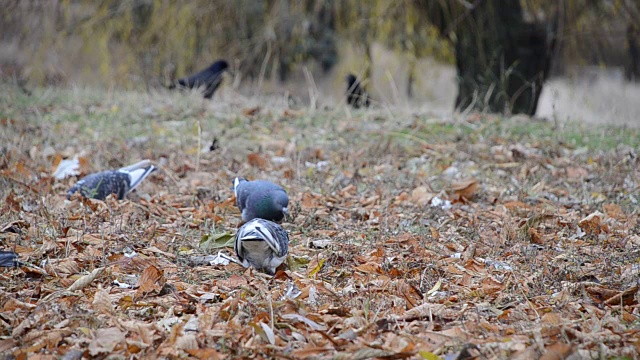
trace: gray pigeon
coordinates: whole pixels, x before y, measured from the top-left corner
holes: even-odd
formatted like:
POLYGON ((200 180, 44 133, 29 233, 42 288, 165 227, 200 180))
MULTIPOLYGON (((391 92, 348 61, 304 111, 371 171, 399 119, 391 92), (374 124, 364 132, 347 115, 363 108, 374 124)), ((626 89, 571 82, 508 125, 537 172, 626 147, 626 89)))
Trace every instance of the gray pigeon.
POLYGON ((234 179, 234 189, 237 205, 242 214, 242 220, 246 222, 255 218, 260 218, 272 221, 280 222, 288 212, 288 207, 289 199, 285 190, 280 186, 268 181, 262 180, 248 181, 243 178, 238 177, 234 179))
POLYGON ((289 241, 287 233, 281 226, 273 222, 260 218, 256 218, 244 224, 238 231, 235 238, 234 250, 239 260, 245 268, 252 266, 258 270, 267 273, 271 275, 275 274, 275 270, 285 259, 288 253, 288 243, 289 241))
POLYGON ((17 260, 18 256, 18 254, 12 251, 0 251, 0 267, 16 267, 21 265, 22 263, 21 262, 17 260))
POLYGON ((116 194, 118 200, 122 199, 130 192, 134 189, 150 174, 158 168, 152 165, 149 160, 144 160, 135 164, 115 170, 104 171, 88 175, 77 182, 72 188, 67 191, 69 199, 73 193, 80 191, 83 197, 104 200, 109 194, 116 194))

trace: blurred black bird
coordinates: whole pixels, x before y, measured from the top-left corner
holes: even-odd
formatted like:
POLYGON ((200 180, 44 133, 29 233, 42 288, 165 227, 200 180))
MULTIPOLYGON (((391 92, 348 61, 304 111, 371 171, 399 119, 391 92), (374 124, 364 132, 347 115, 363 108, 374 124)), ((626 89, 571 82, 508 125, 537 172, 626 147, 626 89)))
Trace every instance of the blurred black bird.
POLYGON ((172 84, 169 88, 172 89, 177 86, 183 88, 204 88, 203 93, 204 98, 211 99, 215 92, 222 82, 222 74, 229 68, 228 63, 224 60, 217 60, 207 68, 189 77, 178 79, 176 83, 172 84))
POLYGON ((364 89, 360 83, 357 79, 355 75, 351 74, 346 76, 347 86, 347 103, 356 109, 362 107, 369 107, 370 103, 369 95, 364 89))

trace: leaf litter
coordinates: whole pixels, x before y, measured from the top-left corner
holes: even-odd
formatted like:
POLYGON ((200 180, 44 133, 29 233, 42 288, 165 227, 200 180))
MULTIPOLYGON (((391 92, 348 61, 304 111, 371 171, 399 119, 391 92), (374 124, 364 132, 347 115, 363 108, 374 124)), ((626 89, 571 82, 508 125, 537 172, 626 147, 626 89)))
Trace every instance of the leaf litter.
MULTIPOLYGON (((2 248, 19 254, 20 266, 0 269, 1 325, 0 351, 17 359, 36 358, 150 357, 215 359, 249 357, 365 359, 370 358, 460 359, 637 357, 640 345, 638 183, 638 148, 623 147, 608 150, 576 149, 563 142, 546 139, 506 137, 490 130, 510 120, 472 113, 474 129, 451 136, 433 131, 409 118, 404 122, 390 119, 387 112, 363 111, 349 117, 341 111, 284 110, 266 105, 255 108, 213 108, 213 112, 193 112, 180 122, 148 124, 150 138, 142 146, 125 138, 146 135, 144 126, 129 134, 103 134, 98 142, 94 137, 71 136, 102 126, 91 123, 53 126, 17 106, 2 127, 5 138, 17 139, 26 134, 55 149, 14 141, 2 151, 2 208, 0 241, 2 248), (231 242, 240 222, 230 182, 235 175, 273 180, 285 186, 291 198, 291 218, 283 224, 292 238, 287 266, 272 277, 235 264, 231 242), (65 199, 65 191, 80 174, 65 162, 79 152, 91 161, 82 172, 112 168, 151 157, 162 167, 124 201, 65 199), (198 153, 194 120, 202 123, 202 138, 220 138, 217 151, 198 153), (409 128, 411 136, 396 136, 409 128), (213 129, 228 128, 225 134, 213 129)), ((126 96, 109 100, 75 99, 110 117, 112 107, 136 109, 126 96)), ((47 113, 64 119, 79 110, 60 104, 47 107, 47 113)), ((180 100, 172 104, 161 100, 163 117, 184 114, 180 100)), ((129 121, 126 115, 112 121, 129 121)))

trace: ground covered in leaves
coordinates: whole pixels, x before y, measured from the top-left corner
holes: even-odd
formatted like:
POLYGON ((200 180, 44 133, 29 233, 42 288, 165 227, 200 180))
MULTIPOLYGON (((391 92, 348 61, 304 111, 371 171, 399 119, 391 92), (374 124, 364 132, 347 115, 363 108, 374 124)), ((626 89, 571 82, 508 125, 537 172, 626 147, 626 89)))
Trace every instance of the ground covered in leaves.
POLYGON ((640 274, 640 226, 638 222, 640 133, 635 129, 587 128, 578 125, 474 114, 438 119, 404 109, 291 109, 278 99, 243 98, 228 92, 214 102, 179 94, 42 89, 28 96, 6 85, 0 89, 0 248, 17 252, 24 265, 0 270, 0 352, 4 358, 30 359, 131 358, 311 358, 364 359, 368 358, 483 359, 639 358, 640 336, 638 281, 640 274), (292 239, 287 264, 273 277, 219 261, 218 253, 234 256, 228 241, 241 220, 231 190, 233 176, 271 180, 283 185, 290 194, 292 217, 283 224, 292 239), (126 166, 147 157, 161 168, 125 200, 87 201, 65 199, 66 190, 83 174, 126 166), (80 166, 78 175, 56 180, 54 174, 62 161, 76 158, 80 166))

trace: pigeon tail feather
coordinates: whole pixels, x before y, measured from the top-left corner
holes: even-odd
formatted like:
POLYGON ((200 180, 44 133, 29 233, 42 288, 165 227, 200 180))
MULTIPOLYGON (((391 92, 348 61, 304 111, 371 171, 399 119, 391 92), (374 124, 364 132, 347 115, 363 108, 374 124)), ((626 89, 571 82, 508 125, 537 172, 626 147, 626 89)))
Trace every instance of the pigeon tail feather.
POLYGON ((234 242, 234 249, 238 258, 245 267, 252 266, 259 270, 272 274, 274 273, 276 268, 284 261, 288 252, 288 234, 282 227, 275 223, 264 219, 256 218, 246 223, 239 229, 234 242))
POLYGON ((234 184, 233 188, 236 198, 238 198, 238 186, 243 182, 247 181, 247 180, 241 177, 236 177, 234 180, 234 184))
POLYGON ((126 166, 119 169, 119 170, 129 172, 138 169, 146 167, 150 165, 151 163, 151 161, 147 159, 145 159, 131 165, 126 166))
POLYGON ((130 186, 127 192, 131 192, 134 189, 148 176, 158 168, 152 165, 148 165, 147 167, 134 170, 130 171, 122 170, 119 171, 129 174, 130 178, 130 186))

